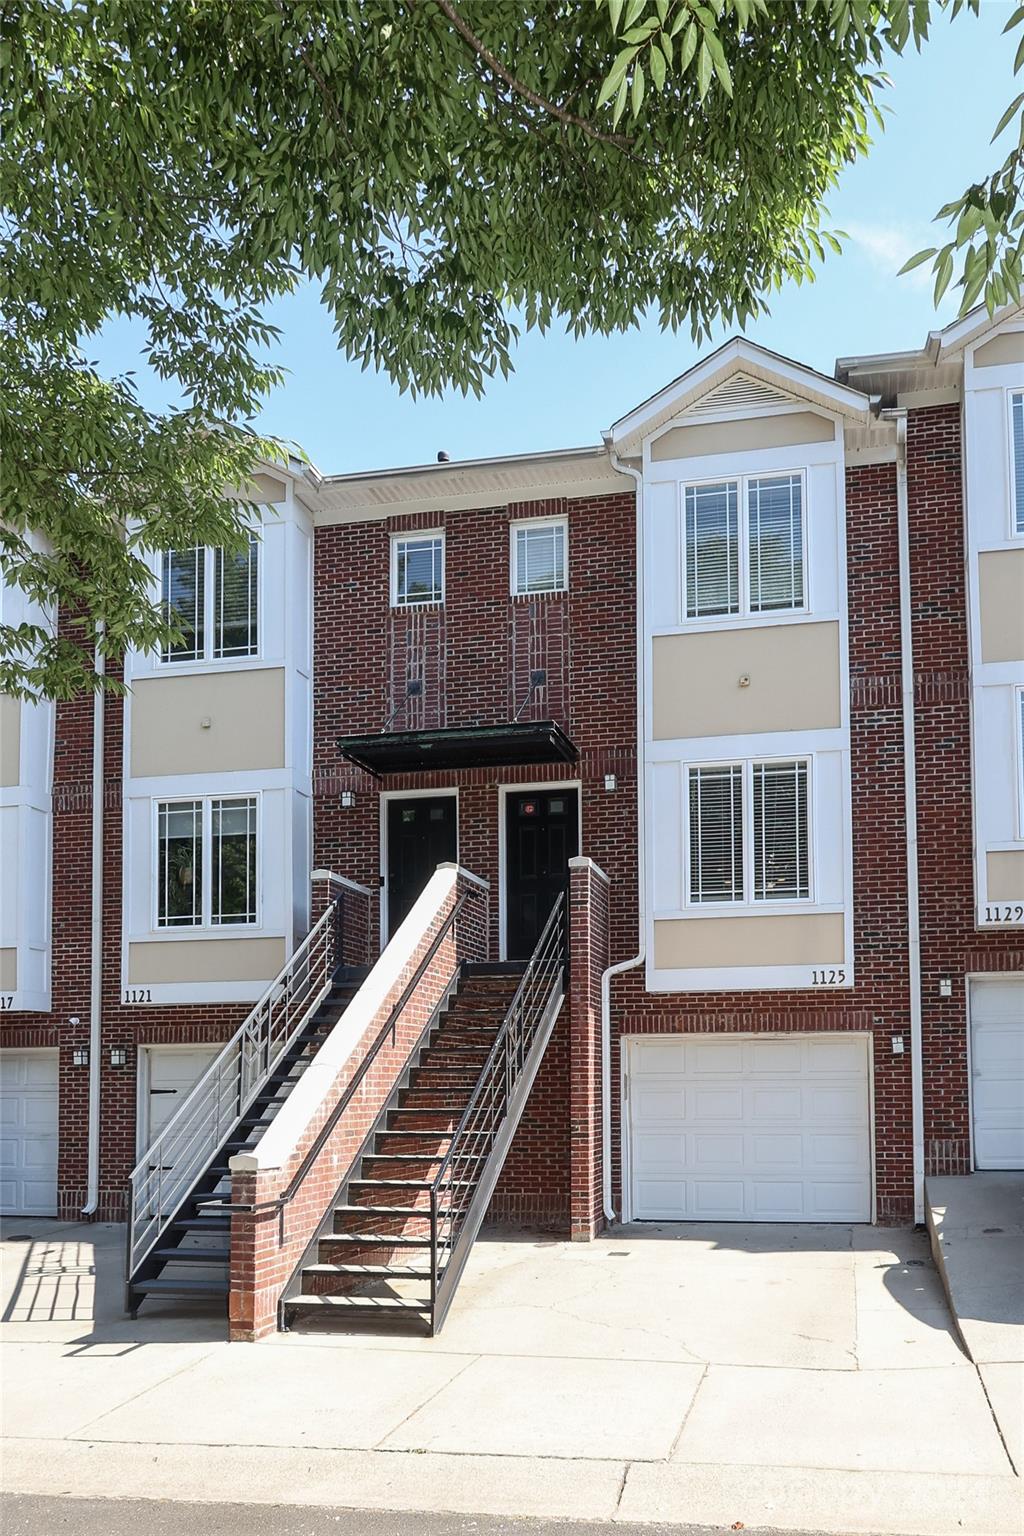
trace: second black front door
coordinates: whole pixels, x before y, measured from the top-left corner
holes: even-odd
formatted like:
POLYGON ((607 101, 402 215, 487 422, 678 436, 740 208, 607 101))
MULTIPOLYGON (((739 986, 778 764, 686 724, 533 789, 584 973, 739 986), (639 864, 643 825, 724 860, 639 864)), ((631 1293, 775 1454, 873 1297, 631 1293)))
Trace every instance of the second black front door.
POLYGON ((388 800, 387 805, 387 893, 388 935, 393 936, 439 863, 457 861, 457 801, 455 795, 388 800))
POLYGON ((568 861, 579 852, 578 795, 576 789, 512 792, 506 796, 506 900, 507 922, 506 947, 508 960, 526 960, 531 955, 557 895, 567 887, 568 861))

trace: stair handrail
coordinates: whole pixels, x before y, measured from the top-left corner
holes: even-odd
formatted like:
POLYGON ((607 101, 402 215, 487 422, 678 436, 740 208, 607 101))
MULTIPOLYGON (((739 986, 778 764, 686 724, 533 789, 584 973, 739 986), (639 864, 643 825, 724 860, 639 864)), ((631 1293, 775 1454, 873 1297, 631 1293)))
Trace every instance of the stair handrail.
POLYGON ((430 1187, 431 1277, 431 1330, 436 1333, 444 1319, 469 1246, 477 1230, 507 1151, 507 1137, 501 1137, 514 1101, 528 1091, 564 994, 566 965, 565 892, 558 893, 501 1026, 430 1187), (456 1250, 463 1236, 468 1238, 461 1256, 456 1250), (465 1177, 458 1177, 460 1159, 466 1163, 465 1177), (501 1156, 497 1167, 493 1166, 496 1152, 501 1156), (443 1265, 439 1262, 442 1250, 447 1254, 443 1265), (440 1205, 444 1194, 448 1205, 440 1205))
POLYGON ((172 1221, 182 1200, 220 1145, 227 1139, 284 1054, 330 990, 338 966, 344 963, 344 904, 350 894, 372 901, 372 891, 346 878, 318 871, 317 876, 339 886, 339 892, 249 1012, 139 1159, 129 1176, 126 1279, 128 1283, 172 1221))
MULTIPOLYGON (((317 1134, 285 1189, 277 1196, 262 1202, 231 1204, 227 1210, 248 1214, 259 1214, 271 1210, 282 1210, 293 1200, 306 1176, 359 1088, 366 1074, 389 1037, 394 1035, 404 1010, 435 955, 456 922, 466 902, 478 892, 470 891, 460 896, 438 930, 380 1030, 317 1134)), ((446 981, 445 988, 413 1050, 418 1049, 424 1035, 435 1026, 444 1002, 457 984, 463 969, 463 962, 456 961, 455 968, 446 981)))

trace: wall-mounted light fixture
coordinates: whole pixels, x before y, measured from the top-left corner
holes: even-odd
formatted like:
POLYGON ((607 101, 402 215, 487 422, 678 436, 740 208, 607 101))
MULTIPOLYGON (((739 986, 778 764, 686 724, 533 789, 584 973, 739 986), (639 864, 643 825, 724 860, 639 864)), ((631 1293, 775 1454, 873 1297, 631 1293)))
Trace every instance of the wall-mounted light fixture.
POLYGON ((124 1067, 127 1063, 127 1049, 124 1047, 112 1047, 110 1050, 110 1065, 115 1068, 124 1067))
POLYGON ((355 793, 351 790, 341 790, 340 801, 341 807, 348 809, 353 808, 355 804, 355 793))
POLYGON ((604 777, 604 787, 607 792, 614 792, 617 788, 617 778, 615 774, 606 774, 604 777))
POLYGON ((89 1063, 89 1052, 87 1048, 83 1047, 75 1047, 72 1053, 72 1059, 74 1067, 87 1067, 89 1063))

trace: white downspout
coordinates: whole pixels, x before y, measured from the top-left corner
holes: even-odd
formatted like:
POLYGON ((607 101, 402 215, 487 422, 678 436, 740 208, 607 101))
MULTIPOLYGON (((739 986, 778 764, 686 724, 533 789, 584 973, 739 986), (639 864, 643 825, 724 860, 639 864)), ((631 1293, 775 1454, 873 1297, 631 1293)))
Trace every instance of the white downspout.
POLYGON ((634 478, 636 490, 636 603, 637 793, 638 944, 635 956, 606 968, 601 977, 601 1083, 603 1206, 606 1220, 612 1224, 617 1218, 613 1203, 612 1180, 611 993, 611 979, 638 966, 645 961, 645 899, 646 895, 645 854, 644 657, 644 587, 642 523, 643 479, 641 471, 622 462, 605 437, 614 470, 634 478))
POLYGON ((895 422, 897 434, 897 504, 899 556, 901 656, 901 680, 905 790, 909 986, 911 1053, 913 1174, 915 1223, 924 1222, 924 1131, 922 1005, 916 763, 915 680, 913 652, 909 514, 906 441, 907 419, 906 410, 893 410, 882 413, 895 422))
POLYGON ((103 872, 104 786, 104 736, 105 696, 103 682, 105 671, 105 656, 101 648, 104 628, 101 621, 95 651, 94 666, 100 682, 94 695, 92 785, 91 916, 90 1005, 87 1199, 81 1213, 85 1217, 95 1214, 99 1203, 100 1128, 100 1099, 102 1054, 103 872))

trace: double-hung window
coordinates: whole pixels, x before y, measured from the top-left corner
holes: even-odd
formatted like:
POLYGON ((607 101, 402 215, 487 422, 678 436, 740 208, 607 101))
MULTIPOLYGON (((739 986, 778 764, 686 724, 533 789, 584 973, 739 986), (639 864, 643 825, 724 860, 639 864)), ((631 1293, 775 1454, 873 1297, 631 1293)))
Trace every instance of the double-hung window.
POLYGON ((1011 472, 1012 486, 1013 531, 1017 535, 1024 535, 1024 392, 1012 392, 1010 398, 1010 415, 1012 450, 1011 472))
POLYGON ((809 826, 808 764, 805 759, 692 766, 688 771, 689 903, 699 905, 729 903, 733 904, 807 900, 811 893, 809 826))
POLYGON ((684 614, 689 621, 732 615, 743 616, 805 609, 805 512, 804 481, 801 473, 751 476, 685 486, 683 495, 685 563, 684 580, 684 614))
POLYGON ((157 876, 156 921, 158 928, 189 928, 256 925, 258 921, 257 879, 258 863, 258 801, 256 797, 208 797, 157 803, 157 876))
POLYGON ((548 520, 538 519, 512 525, 511 532, 512 593, 517 596, 563 592, 567 589, 567 524, 564 519, 548 520))
POLYGON ((444 532, 431 532, 391 538, 391 604, 396 607, 418 606, 444 603, 444 532))
POLYGON ((198 547, 164 552, 161 564, 161 602, 164 618, 175 621, 183 632, 183 639, 166 647, 161 659, 168 663, 216 661, 256 656, 259 648, 259 540, 254 532, 241 552, 233 553, 218 547, 198 547))

